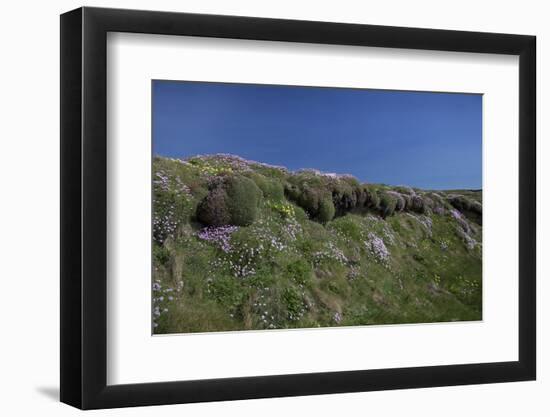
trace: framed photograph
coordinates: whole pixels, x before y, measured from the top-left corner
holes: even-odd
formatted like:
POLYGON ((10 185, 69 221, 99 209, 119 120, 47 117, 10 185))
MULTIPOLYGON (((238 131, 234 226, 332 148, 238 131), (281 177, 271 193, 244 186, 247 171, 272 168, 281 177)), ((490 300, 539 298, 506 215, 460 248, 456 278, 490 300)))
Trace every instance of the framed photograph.
POLYGON ((81 8, 61 15, 61 401, 85 409, 534 380, 536 375, 535 254, 536 242, 535 37, 531 36, 226 16, 93 8, 81 8))

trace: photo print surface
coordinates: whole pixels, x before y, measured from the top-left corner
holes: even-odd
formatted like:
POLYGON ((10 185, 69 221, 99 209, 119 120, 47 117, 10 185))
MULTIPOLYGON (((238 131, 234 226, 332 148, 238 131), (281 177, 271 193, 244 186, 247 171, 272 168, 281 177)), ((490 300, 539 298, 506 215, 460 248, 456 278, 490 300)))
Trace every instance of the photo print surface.
POLYGON ((482 320, 482 95, 341 88, 152 80, 152 333, 161 334, 446 322, 482 320))

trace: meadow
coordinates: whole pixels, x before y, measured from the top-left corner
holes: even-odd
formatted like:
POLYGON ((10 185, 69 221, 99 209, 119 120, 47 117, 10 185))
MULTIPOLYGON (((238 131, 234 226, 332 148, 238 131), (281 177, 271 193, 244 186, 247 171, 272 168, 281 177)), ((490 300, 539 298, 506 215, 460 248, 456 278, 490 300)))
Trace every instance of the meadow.
POLYGON ((352 176, 326 173, 311 169, 295 171, 227 154, 214 154, 178 159, 155 156, 153 163, 153 252, 152 303, 153 330, 155 334, 390 324, 482 320, 482 190, 422 190, 405 186, 362 183, 352 176))

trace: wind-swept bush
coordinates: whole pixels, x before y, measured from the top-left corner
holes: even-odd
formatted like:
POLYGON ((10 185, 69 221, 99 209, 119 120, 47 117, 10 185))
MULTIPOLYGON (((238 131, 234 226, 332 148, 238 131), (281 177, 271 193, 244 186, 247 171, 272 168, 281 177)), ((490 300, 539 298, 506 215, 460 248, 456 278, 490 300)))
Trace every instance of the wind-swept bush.
POLYGON ((317 214, 318 219, 321 223, 325 223, 333 219, 336 211, 333 202, 330 198, 326 197, 319 202, 318 216, 317 214))
POLYGON ((393 214, 396 210, 397 200, 396 196, 392 193, 387 191, 382 191, 380 198, 380 205, 379 203, 381 213, 384 218, 393 214))
POLYGON ((413 211, 419 213, 423 213, 425 212, 425 208, 424 199, 418 195, 415 195, 411 197, 411 204, 410 211, 413 211))
POLYGON ((437 214, 442 214, 445 212, 445 208, 447 205, 445 201, 441 195, 440 194, 432 192, 428 194, 429 198, 433 201, 432 208, 433 212, 437 214))
POLYGON ((197 207, 197 219, 202 223, 211 226, 233 225, 244 226, 251 224, 257 217, 258 207, 262 192, 252 180, 243 176, 238 175, 224 178, 222 182, 214 185, 208 194, 197 207))
POLYGON ((455 195, 448 196, 448 202, 455 208, 461 212, 466 215, 472 220, 481 225, 482 223, 482 205, 479 201, 471 200, 463 195, 455 195))
POLYGON ((471 208, 471 202, 469 199, 462 195, 452 195, 448 197, 448 200, 451 205, 458 210, 462 212, 469 211, 471 208))
POLYGON ((434 207, 434 202, 430 197, 424 196, 423 195, 423 199, 424 205, 423 214, 432 214, 432 211, 434 207))
POLYGON ((367 198, 366 207, 376 210, 379 208, 380 202, 380 197, 377 192, 376 188, 372 186, 366 186, 365 189, 366 195, 367 193, 367 198))
POLYGON ((369 197, 368 192, 368 187, 364 185, 359 185, 355 190, 357 205, 358 208, 363 208, 367 207, 369 197))
POLYGON ((395 207, 395 211, 402 211, 404 210, 406 205, 405 200, 402 194, 398 192, 394 191, 387 191, 388 194, 395 198, 396 203, 395 207))
POLYGON ((479 215, 482 215, 482 204, 477 201, 472 201, 471 204, 470 209, 471 207, 471 211, 479 215))
POLYGON ((231 220, 231 215, 227 206, 227 194, 224 188, 219 186, 210 191, 206 197, 201 201, 197 208, 197 219, 202 223, 211 226, 220 226, 230 224, 231 220))
POLYGON ((320 200, 324 197, 324 193, 322 189, 311 187, 306 185, 306 187, 302 189, 302 193, 298 196, 297 203, 312 217, 316 217, 318 213, 320 200))
MULTIPOLYGON (((311 219, 323 222, 331 220, 334 216, 335 208, 331 196, 330 188, 316 179, 313 181, 303 181, 297 184, 293 183, 286 184, 285 191, 287 198, 295 203, 305 211, 311 219)), ((306 173, 300 175, 306 175, 306 173)))
POLYGON ((253 181, 243 176, 236 176, 227 178, 225 185, 227 196, 227 204, 231 217, 231 223, 236 225, 243 226, 251 224, 257 217, 258 207, 262 193, 253 181))
POLYGON ((332 186, 332 199, 335 208, 339 215, 345 214, 357 206, 357 199, 358 201, 356 189, 360 186, 357 184, 353 184, 353 185, 346 181, 341 180, 336 182, 332 186))
POLYGON ((285 195, 288 199, 297 203, 299 199, 301 194, 301 190, 299 186, 295 184, 290 183, 286 183, 284 187, 284 193, 285 195))
POLYGON ((404 202, 404 210, 410 211, 412 203, 412 196, 407 194, 401 194, 402 197, 404 202))
POLYGON ((397 186, 393 188, 395 189, 395 191, 405 195, 412 196, 416 194, 414 190, 411 187, 407 186, 397 186))
POLYGON ((255 173, 251 173, 250 177, 262 192, 263 196, 267 199, 278 201, 282 200, 284 197, 284 190, 283 186, 280 181, 274 179, 268 178, 263 175, 255 173))

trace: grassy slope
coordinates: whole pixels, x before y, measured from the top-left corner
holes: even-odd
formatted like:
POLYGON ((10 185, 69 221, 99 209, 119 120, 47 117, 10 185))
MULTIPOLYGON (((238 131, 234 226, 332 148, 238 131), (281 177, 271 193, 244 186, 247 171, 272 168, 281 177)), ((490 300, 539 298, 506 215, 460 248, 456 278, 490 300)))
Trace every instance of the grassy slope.
MULTIPOLYGON (((451 321, 481 319, 481 233, 481 227, 466 217, 469 245, 460 231, 460 225, 446 199, 448 195, 461 194, 481 203, 481 191, 437 192, 445 202, 440 214, 404 211, 382 218, 376 209, 352 210, 324 224, 311 220, 304 210, 283 196, 265 190, 260 203, 258 218, 249 226, 221 230, 218 240, 202 240, 198 233, 204 227, 195 220, 196 205, 208 194, 208 184, 215 176, 239 173, 285 186, 300 174, 228 157, 200 158, 183 161, 156 157, 154 161, 154 307, 155 333, 206 332, 210 331, 451 321), (389 256, 378 250, 380 238, 389 256)), ((312 181, 320 175, 309 173, 312 181)))

